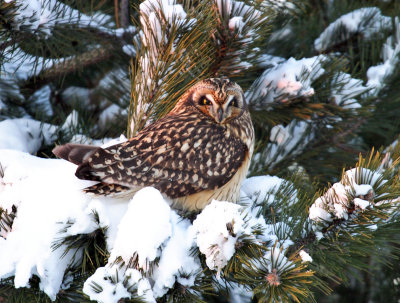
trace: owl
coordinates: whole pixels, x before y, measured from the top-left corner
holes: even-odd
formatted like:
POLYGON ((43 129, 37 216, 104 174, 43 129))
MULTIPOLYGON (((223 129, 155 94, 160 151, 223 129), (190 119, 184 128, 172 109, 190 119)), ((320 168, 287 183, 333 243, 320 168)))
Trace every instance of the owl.
POLYGON ((247 174, 254 145, 254 130, 249 111, 242 90, 239 85, 227 79, 212 78, 198 82, 185 93, 167 115, 142 130, 134 137, 123 143, 104 148, 89 145, 69 144, 58 146, 52 151, 55 155, 78 165, 76 175, 79 179, 98 181, 99 183, 85 189, 85 192, 100 195, 132 195, 141 188, 148 186, 156 187, 172 205, 175 209, 194 212, 198 212, 214 199, 235 202, 239 200, 241 182, 247 174))

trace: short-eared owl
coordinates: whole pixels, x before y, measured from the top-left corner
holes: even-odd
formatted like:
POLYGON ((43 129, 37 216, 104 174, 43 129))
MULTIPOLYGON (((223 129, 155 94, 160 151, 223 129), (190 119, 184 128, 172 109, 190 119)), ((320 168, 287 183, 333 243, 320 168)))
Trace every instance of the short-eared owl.
POLYGON ((126 142, 105 148, 74 144, 68 144, 56 147, 53 151, 55 155, 77 164, 76 176, 81 179, 100 181, 96 185, 86 188, 86 192, 101 195, 111 195, 134 192, 146 186, 153 186, 172 202, 175 208, 192 211, 202 210, 212 199, 237 202, 239 198, 240 186, 247 172, 253 151, 254 139, 254 130, 246 102, 240 86, 226 79, 213 78, 201 81, 188 90, 177 103, 173 110, 163 118, 145 128, 134 137, 126 142))

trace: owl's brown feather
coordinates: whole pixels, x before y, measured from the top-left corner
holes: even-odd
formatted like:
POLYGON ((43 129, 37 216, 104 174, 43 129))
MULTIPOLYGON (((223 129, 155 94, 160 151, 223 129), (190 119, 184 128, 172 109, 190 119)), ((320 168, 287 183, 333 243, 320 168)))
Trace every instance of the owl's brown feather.
POLYGON ((82 179, 99 181, 99 183, 86 189, 86 192, 104 195, 112 195, 123 192, 134 192, 145 186, 153 186, 170 199, 175 208, 190 210, 200 210, 213 199, 237 201, 239 197, 240 185, 247 172, 253 151, 254 139, 254 131, 243 93, 238 85, 226 79, 208 79, 197 84, 184 95, 168 115, 144 129, 127 142, 105 148, 76 145, 66 145, 55 149, 55 154, 78 165, 76 176, 82 179))
POLYGON ((248 149, 238 138, 229 137, 225 127, 212 125, 210 121, 198 119, 195 112, 190 115, 170 115, 159 121, 155 127, 150 127, 132 139, 119 145, 97 150, 77 168, 76 176, 82 179, 95 179, 108 184, 116 184, 128 187, 136 187, 153 186, 171 198, 177 198, 196 193, 206 189, 215 189, 220 187, 231 179, 243 161, 248 149))

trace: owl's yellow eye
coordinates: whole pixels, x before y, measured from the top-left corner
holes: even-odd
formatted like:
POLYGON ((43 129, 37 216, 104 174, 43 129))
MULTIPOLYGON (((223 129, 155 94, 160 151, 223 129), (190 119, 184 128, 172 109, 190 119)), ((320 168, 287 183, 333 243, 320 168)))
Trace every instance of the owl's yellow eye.
POLYGON ((199 101, 199 105, 210 105, 213 103, 204 96, 202 97, 201 97, 199 101))
POLYGON ((228 105, 228 107, 233 106, 234 107, 238 107, 238 102, 236 97, 234 97, 228 105))

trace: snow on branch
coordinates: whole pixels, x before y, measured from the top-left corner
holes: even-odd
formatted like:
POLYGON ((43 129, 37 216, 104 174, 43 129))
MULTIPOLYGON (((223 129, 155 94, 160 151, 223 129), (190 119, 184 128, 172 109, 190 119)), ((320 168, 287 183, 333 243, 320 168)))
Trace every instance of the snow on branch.
MULTIPOLYGON (((200 77, 204 73, 209 62, 207 56, 201 56, 197 54, 210 52, 209 31, 213 21, 207 22, 203 18, 209 18, 209 10, 204 10, 207 2, 199 4, 197 10, 185 11, 182 5, 173 0, 147 0, 140 4, 140 15, 141 31, 136 38, 140 40, 141 48, 137 55, 135 64, 133 68, 132 87, 131 91, 133 91, 130 109, 130 135, 135 133, 156 118, 161 113, 166 113, 166 107, 171 109, 177 99, 189 86, 188 79, 200 77), (177 82, 182 84, 177 93, 177 82), (188 77, 189 73, 193 77, 188 77)), ((190 83, 194 84, 195 80, 190 83)))
POLYGON ((143 44, 150 49, 148 60, 157 61, 157 58, 160 52, 163 51, 165 46, 168 42, 168 31, 172 26, 183 27, 189 27, 194 24, 195 20, 185 20, 187 15, 182 6, 183 5, 178 4, 173 0, 146 0, 140 4, 140 20, 143 31, 143 44))
POLYGON ((279 125, 274 126, 271 130, 269 139, 270 141, 262 151, 254 155, 253 160, 252 169, 258 169, 266 166, 271 168, 289 156, 297 155, 302 152, 307 145, 315 138, 315 133, 316 129, 313 125, 311 121, 304 121, 292 120, 287 126, 279 125))
MULTIPOLYGON (((285 60, 281 58, 264 56, 271 64, 245 93, 246 98, 253 110, 259 111, 266 110, 272 110, 274 106, 281 104, 289 104, 296 100, 308 100, 314 96, 319 97, 313 86, 315 82, 323 77, 327 78, 324 88, 328 87, 330 91, 329 95, 334 104, 344 109, 355 112, 361 105, 356 98, 368 91, 368 87, 364 86, 362 80, 353 78, 350 74, 340 71, 330 74, 328 69, 331 59, 327 56, 322 55, 298 60, 292 58, 285 60)), ((272 167, 289 156, 299 155, 316 136, 316 131, 322 126, 314 124, 314 119, 321 120, 322 116, 311 116, 303 121, 294 119, 286 125, 274 125, 270 131, 270 141, 263 150, 256 154, 253 162, 259 165, 272 167)), ((340 122, 341 118, 337 116, 331 117, 327 116, 323 124, 330 129, 333 123, 340 122)))
POLYGON ((106 263, 98 268, 93 275, 86 280, 83 290, 91 299, 101 302, 117 302, 122 298, 132 298, 141 297, 150 303, 165 295, 177 283, 189 289, 204 275, 200 259, 202 253, 209 269, 219 276, 233 257, 237 250, 250 241, 254 245, 262 245, 267 269, 272 271, 278 264, 288 263, 283 254, 292 243, 286 232, 284 224, 267 224, 261 215, 260 194, 276 191, 284 181, 267 178, 250 179, 244 184, 242 196, 247 202, 247 206, 221 201, 214 201, 203 210, 192 223, 179 215, 169 206, 169 202, 155 188, 143 188, 132 197, 119 198, 95 197, 83 193, 82 189, 95 183, 77 179, 74 175, 76 166, 64 160, 38 158, 22 152, 2 149, 0 153, 2 172, 0 179, 0 279, 14 277, 15 287, 29 287, 29 279, 34 275, 40 278, 40 288, 54 301, 64 282, 71 279, 71 273, 82 259, 83 248, 69 245, 74 237, 95 234, 99 229, 104 233, 106 250, 110 253, 106 263), (267 254, 270 244, 279 250, 267 254), (192 254, 197 247, 201 254, 192 254))
POLYGON ((77 26, 84 27, 90 26, 108 31, 102 26, 110 24, 111 19, 108 15, 97 12, 91 16, 88 16, 73 8, 56 0, 33 0, 27 1, 19 0, 15 0, 16 11, 13 21, 14 21, 13 25, 15 30, 25 30, 27 29, 34 33, 38 32, 43 33, 47 36, 50 36, 54 27, 61 24, 76 24, 77 26))
POLYGON ((53 143, 56 138, 56 131, 58 127, 50 124, 27 118, 21 118, 17 119, 8 119, 0 122, 0 148, 5 149, 12 149, 30 153, 35 153, 44 145, 49 145, 53 143))
MULTIPOLYGON (((311 82, 318 78, 324 73, 324 69, 322 67, 322 62, 327 59, 323 56, 316 56, 318 57, 306 58, 298 60, 291 58, 283 62, 281 61, 270 68, 266 69, 263 73, 252 85, 246 93, 246 98, 249 103, 254 105, 256 109, 264 108, 269 104, 276 101, 278 99, 285 103, 285 97, 291 97, 310 96, 314 95, 314 90, 311 86, 311 82)), ((271 57, 267 57, 267 60, 270 61, 271 57)))
POLYGON ((367 77, 368 79, 367 86, 374 89, 370 93, 376 95, 384 85, 385 80, 395 71, 398 66, 399 61, 400 47, 400 26, 399 17, 395 17, 394 34, 388 37, 385 43, 382 48, 382 57, 383 63, 378 65, 369 67, 367 71, 367 77))
POLYGON ((215 0, 218 10, 221 15, 223 19, 228 20, 228 26, 229 30, 238 34, 238 38, 245 38, 246 40, 242 42, 250 43, 257 39, 257 34, 251 30, 249 31, 252 22, 260 22, 262 19, 262 13, 258 10, 251 6, 245 4, 244 2, 231 0, 215 0))
MULTIPOLYGON (((75 135, 72 137, 71 142, 78 143, 90 143, 96 145, 102 145, 105 141, 114 144, 127 140, 122 135, 121 138, 113 140, 108 138, 104 138, 101 140, 94 140, 76 133, 76 131, 80 131, 78 123, 78 114, 76 111, 72 111, 67 117, 61 126, 51 124, 32 119, 28 117, 24 118, 7 119, 0 122, 0 149, 11 149, 34 154, 40 150, 43 146, 49 146, 53 144, 57 138, 58 132, 69 133, 75 131, 75 135)), ((37 92, 39 96, 32 95, 31 97, 37 98, 35 106, 40 106, 41 97, 43 97, 42 93, 46 95, 48 93, 38 90, 37 92)), ((45 95, 44 97, 45 101, 48 101, 45 95)), ((44 102, 44 106, 48 103, 44 102)))
MULTIPOLYGON (((285 61, 281 58, 266 56, 267 62, 272 63, 272 66, 264 71, 262 75, 253 83, 246 93, 246 98, 250 104, 252 104, 254 109, 268 109, 269 104, 276 102, 287 102, 291 99, 301 97, 310 97, 314 95, 315 91, 311 84, 326 73, 323 64, 328 62, 329 58, 322 55, 309 58, 305 58, 298 60, 291 58, 285 61)), ((362 84, 362 80, 352 78, 349 74, 339 71, 333 76, 331 86, 331 94, 337 105, 347 108, 360 107, 354 98, 367 90, 362 84)))
POLYGON ((242 73, 257 64, 258 57, 261 53, 260 44, 267 31, 265 29, 269 21, 271 16, 274 12, 270 9, 270 14, 267 15, 268 8, 261 3, 249 5, 249 3, 244 1, 224 0, 215 0, 216 8, 210 7, 217 11, 217 23, 214 29, 210 34, 214 47, 214 57, 215 63, 212 67, 212 73, 216 75, 228 75, 231 77, 242 73))
POLYGON ((332 85, 331 92, 332 100, 339 106, 345 109, 356 109, 361 107, 361 105, 356 98, 356 97, 368 91, 368 87, 364 86, 362 80, 358 79, 352 78, 350 74, 341 71, 336 73, 332 81, 332 85))
POLYGON ((382 34, 382 31, 391 28, 391 21, 390 17, 382 16, 379 8, 375 7, 368 7, 364 8, 360 8, 342 16, 328 26, 314 42, 315 49, 319 52, 324 52, 338 44, 342 43, 349 39, 356 34, 361 34, 364 39, 373 39, 374 36, 382 34))
POLYGON ((1 62, 0 69, 3 80, 5 79, 10 81, 13 80, 25 80, 32 76, 37 75, 43 70, 49 68, 54 65, 61 63, 61 59, 47 59, 43 57, 37 57, 29 54, 23 51, 19 48, 15 49, 9 46, 3 52, 5 60, 1 62))
MULTIPOLYGON (((383 171, 370 169, 362 167, 357 167, 345 172, 341 181, 334 184, 326 191, 324 195, 316 199, 309 210, 309 217, 313 224, 313 228, 318 238, 322 238, 330 226, 334 226, 346 223, 356 219, 360 214, 369 210, 375 210, 379 211, 380 207, 394 204, 396 200, 386 198, 388 195, 386 185, 388 181, 383 171)), ((373 230, 377 228, 376 221, 366 218, 366 225, 373 230)), ((387 216, 382 213, 381 217, 386 218, 387 216)))

